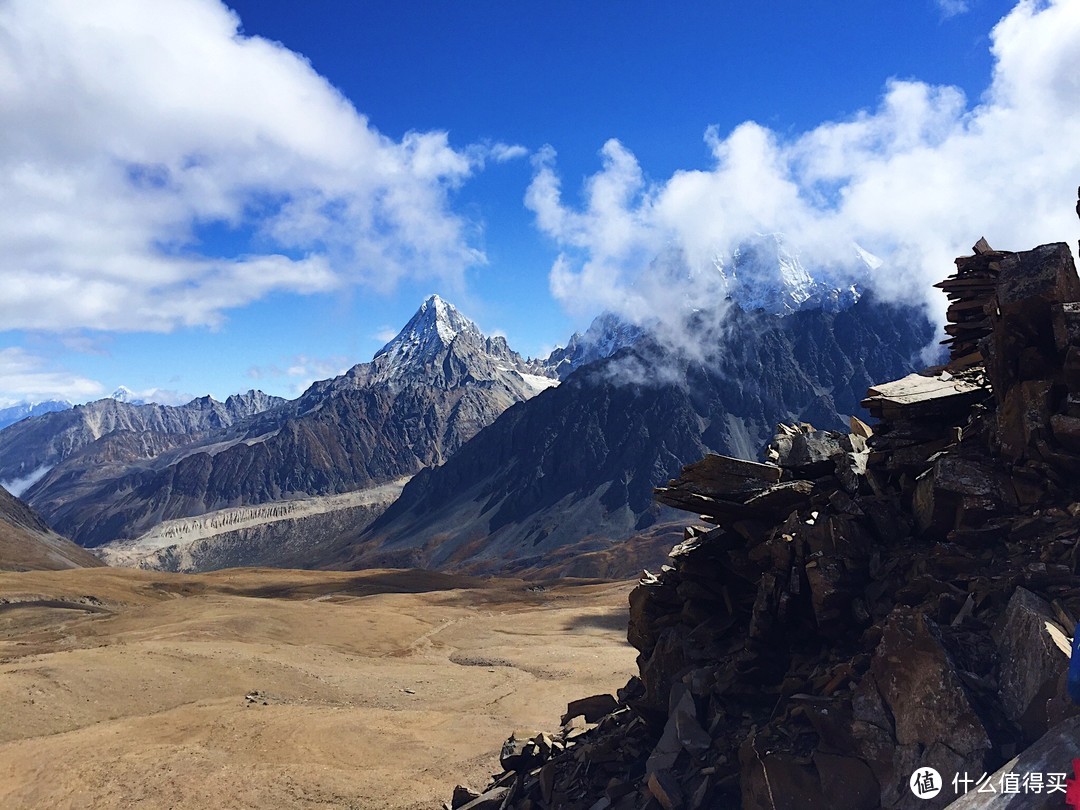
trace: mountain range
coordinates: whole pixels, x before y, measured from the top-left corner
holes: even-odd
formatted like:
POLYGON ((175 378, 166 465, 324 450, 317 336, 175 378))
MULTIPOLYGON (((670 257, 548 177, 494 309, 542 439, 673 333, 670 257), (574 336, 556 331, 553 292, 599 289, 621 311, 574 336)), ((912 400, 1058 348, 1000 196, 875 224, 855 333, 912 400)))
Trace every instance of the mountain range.
POLYGON ((243 552, 228 559, 277 564, 283 555, 309 560, 329 528, 338 531, 343 509, 353 522, 375 514, 396 496, 404 480, 426 466, 438 465, 509 406, 558 382, 539 365, 520 358, 501 337, 489 337, 438 296, 429 297, 402 331, 367 363, 358 364, 339 377, 315 383, 298 399, 286 402, 255 391, 218 403, 207 397, 184 406, 134 405, 109 399, 19 423, 0 433, 0 478, 38 477, 25 491, 25 498, 57 529, 87 547, 115 544, 161 552, 161 531, 140 548, 138 540, 164 522, 171 522, 171 536, 202 541, 237 522, 252 522, 251 508, 274 502, 272 534, 302 519, 309 535, 313 526, 322 527, 299 552, 277 542, 266 544, 248 537, 243 552), (199 527, 185 532, 175 522, 196 519, 199 527))
POLYGON ((206 396, 181 406, 129 403, 120 396, 26 419, 0 431, 0 483, 21 494, 55 529, 115 563, 185 571, 236 565, 338 566, 407 565, 480 571, 539 570, 561 560, 603 558, 607 574, 637 564, 633 554, 613 564, 612 544, 663 533, 667 514, 652 503, 651 488, 677 473, 681 465, 711 451, 756 458, 778 422, 807 421, 834 428, 854 412, 869 383, 907 374, 934 331, 922 313, 873 300, 872 295, 815 280, 780 240, 762 238, 721 267, 733 295, 713 307, 688 310, 678 328, 704 349, 691 355, 660 338, 649 324, 630 324, 607 312, 542 361, 522 358, 500 337, 489 337, 437 294, 426 299, 404 328, 371 359, 286 401, 253 390, 220 403, 206 396), (773 269, 755 284, 755 263, 773 269))
MULTIPOLYGON (((74 407, 74 403, 67 400, 50 399, 41 401, 26 401, 0 408, 0 430, 12 424, 34 416, 70 409, 74 407)), ((148 404, 148 400, 139 396, 122 384, 107 399, 137 405, 148 404)))
MULTIPOLYGON (((422 471, 405 487, 400 498, 372 524, 354 533, 340 566, 411 566, 484 572, 541 569, 570 550, 577 554, 597 551, 658 525, 669 515, 652 501, 652 489, 678 473, 681 466, 711 451, 756 459, 779 422, 810 422, 822 428, 842 428, 874 380, 891 379, 911 371, 917 351, 932 339, 934 329, 916 310, 879 303, 866 295, 846 309, 802 309, 783 315, 734 307, 724 314, 727 332, 708 361, 687 359, 646 338, 579 369, 556 388, 506 412, 443 466, 422 471)), ((622 575, 633 574, 637 560, 630 560, 622 575)))
POLYGON ((250 391, 246 394, 230 396, 223 404, 206 396, 182 406, 130 403, 110 398, 47 413, 37 417, 25 419, 0 431, 0 485, 17 494, 21 494, 69 458, 85 453, 89 456, 86 460, 111 465, 153 456, 163 451, 232 424, 285 401, 257 391, 250 391))
POLYGON ((67 409, 74 406, 71 402, 64 400, 46 400, 39 402, 23 402, 0 408, 0 430, 10 425, 27 418, 43 414, 67 409))

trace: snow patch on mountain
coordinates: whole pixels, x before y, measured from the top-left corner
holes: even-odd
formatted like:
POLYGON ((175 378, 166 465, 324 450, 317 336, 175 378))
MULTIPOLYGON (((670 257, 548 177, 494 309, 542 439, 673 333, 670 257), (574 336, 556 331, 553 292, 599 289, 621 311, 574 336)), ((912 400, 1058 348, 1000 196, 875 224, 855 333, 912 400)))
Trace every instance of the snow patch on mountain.
POLYGON ((574 333, 565 347, 556 348, 543 364, 561 380, 578 368, 589 363, 611 356, 621 349, 635 344, 647 332, 643 327, 627 322, 614 313, 605 312, 595 318, 585 333, 574 333))
POLYGON ((0 429, 30 417, 58 411, 66 410, 73 407, 73 403, 65 400, 48 400, 40 402, 23 402, 0 408, 0 429))
POLYGON ((853 256, 832 266, 817 266, 811 271, 804 263, 798 250, 788 244, 783 234, 772 233, 756 235, 744 241, 727 256, 715 256, 712 265, 723 281, 731 300, 746 311, 763 310, 772 314, 786 314, 805 309, 823 308, 829 311, 841 311, 855 304, 861 296, 862 290, 850 280, 858 276, 865 277, 881 266, 882 261, 859 246, 852 244, 853 256))
POLYGON ((372 363, 388 370, 394 375, 399 375, 407 369, 432 357, 449 346, 459 335, 466 334, 483 341, 484 336, 473 322, 462 315, 457 309, 434 293, 424 301, 418 310, 396 337, 385 345, 374 357, 372 363))
POLYGON ((549 388, 559 385, 560 380, 550 377, 527 373, 520 373, 519 375, 528 386, 538 393, 549 388))
POLYGON ((146 404, 144 400, 134 393, 135 392, 125 386, 121 385, 108 397, 120 402, 137 405, 146 404))

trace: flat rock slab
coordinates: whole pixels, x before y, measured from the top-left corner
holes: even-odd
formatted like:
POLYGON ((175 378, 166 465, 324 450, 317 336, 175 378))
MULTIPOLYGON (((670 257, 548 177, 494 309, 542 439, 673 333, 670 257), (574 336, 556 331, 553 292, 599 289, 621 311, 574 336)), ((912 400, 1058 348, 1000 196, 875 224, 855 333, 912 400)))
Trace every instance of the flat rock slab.
MULTIPOLYGON (((982 793, 972 790, 946 806, 950 810, 1061 810, 1066 807, 1067 794, 1057 791, 1047 792, 1045 787, 1052 775, 1055 780, 1068 785, 1068 780, 1072 780, 1073 795, 1080 801, 1080 777, 1076 763, 1080 761, 1080 716, 1066 721, 1047 732, 1040 740, 1003 766, 988 778, 989 783, 999 790, 996 794, 982 793), (1023 779, 1025 774, 1040 774, 1044 785, 1041 794, 1024 789, 1023 779), (1020 784, 1018 793, 1001 793, 1000 786, 1011 779, 1010 774, 1019 776, 1020 784)), ((946 791, 952 791, 952 784, 947 784, 946 791)), ((945 781, 950 783, 950 777, 946 775, 945 781)))
POLYGON ((599 694, 572 701, 567 706, 567 711, 562 717, 560 722, 564 725, 573 718, 579 716, 584 716, 586 723, 596 723, 604 716, 618 709, 618 701, 610 694, 599 694))
POLYGON ((986 390, 982 387, 969 381, 947 375, 928 377, 917 374, 911 374, 898 380, 869 388, 867 397, 861 404, 873 413, 901 412, 934 412, 966 407, 986 390))
POLYGON ((1055 628, 1063 635, 1050 604, 1024 588, 1017 588, 1009 602, 1002 621, 994 634, 1001 658, 1000 693, 1002 704, 1008 718, 1021 726, 1028 741, 1036 740, 1046 732, 1048 724, 1047 701, 1056 696, 1061 678, 1070 661, 1055 642, 1050 628, 1055 628))
POLYGON ((759 463, 717 454, 709 454, 699 461, 684 466, 680 478, 688 480, 711 480, 725 475, 739 479, 756 479, 766 483, 778 483, 782 474, 782 469, 776 465, 759 463))

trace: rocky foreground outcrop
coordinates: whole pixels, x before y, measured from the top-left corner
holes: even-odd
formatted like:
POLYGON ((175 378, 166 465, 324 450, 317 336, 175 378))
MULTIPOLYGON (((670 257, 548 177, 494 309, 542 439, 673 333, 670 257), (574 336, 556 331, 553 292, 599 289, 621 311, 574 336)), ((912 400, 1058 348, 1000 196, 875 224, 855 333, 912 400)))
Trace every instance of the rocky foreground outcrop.
POLYGON ((1020 253, 994 252, 981 239, 974 256, 957 260, 958 273, 942 285, 951 298, 951 364, 871 388, 864 404, 878 421, 872 428, 854 419, 848 433, 819 431, 806 424, 781 427, 762 464, 709 455, 655 494, 659 502, 697 513, 708 526, 691 526, 658 576, 647 573, 631 594, 628 639, 639 651, 639 671, 614 698, 598 697, 570 709, 559 734, 532 736, 518 731, 502 750, 504 770, 481 795, 459 790, 454 808, 867 808, 942 807, 962 796, 969 808, 996 794, 1002 806, 1065 807, 1066 791, 1080 799, 1071 759, 1080 756, 1080 713, 1065 695, 1069 637, 1080 610, 1080 286, 1068 246, 1056 243, 1020 253))

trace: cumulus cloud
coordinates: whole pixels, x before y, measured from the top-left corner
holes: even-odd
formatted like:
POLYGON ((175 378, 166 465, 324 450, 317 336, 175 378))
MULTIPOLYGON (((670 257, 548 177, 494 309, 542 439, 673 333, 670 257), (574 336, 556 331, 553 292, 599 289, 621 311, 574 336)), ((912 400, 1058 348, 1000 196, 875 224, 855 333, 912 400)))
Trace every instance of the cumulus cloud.
POLYGON ((0 408, 24 402, 36 402, 50 400, 64 400, 79 402, 99 398, 105 394, 105 387, 99 382, 51 367, 47 360, 18 347, 0 348, 0 390, 4 396, 0 400, 0 408))
POLYGON ((995 247, 1020 250, 1051 241, 1072 241, 1077 229, 1073 207, 1080 170, 1080 6, 1068 0, 1048 2, 1022 1, 992 30, 993 76, 985 94, 973 104, 959 89, 906 80, 890 80, 877 107, 789 138, 751 121, 723 134, 713 127, 704 136, 713 161, 708 170, 681 171, 656 182, 648 179, 632 153, 615 139, 603 145, 600 170, 586 181, 580 206, 564 201, 552 149, 534 155, 534 177, 525 199, 539 228, 557 241, 562 251, 550 272, 551 290, 569 308, 587 311, 606 307, 638 322, 699 306, 724 294, 713 262, 755 234, 782 232, 807 265, 846 269, 852 278, 895 300, 927 302, 940 320, 946 302, 930 285, 952 271, 952 258, 965 254, 982 234, 995 247), (870 270, 851 247, 853 242, 885 260, 881 267, 870 270))
POLYGON ((275 292, 312 293, 358 283, 386 290, 404 276, 429 276, 453 285, 485 256, 469 243, 474 226, 452 212, 449 197, 488 157, 497 161, 520 155, 513 146, 451 148, 445 132, 412 132, 398 142, 383 135, 299 55, 276 43, 239 33, 239 18, 218 0, 99 0, 8 0, 0 5, 0 190, 6 214, 0 220, 0 321, 5 328, 169 331, 176 327, 219 324, 224 312, 275 292), (209 231, 227 234, 230 249, 217 251, 209 231))
POLYGON ((520 145, 510 145, 499 142, 491 146, 489 152, 492 159, 498 163, 502 163, 526 157, 529 153, 528 149, 520 145))

